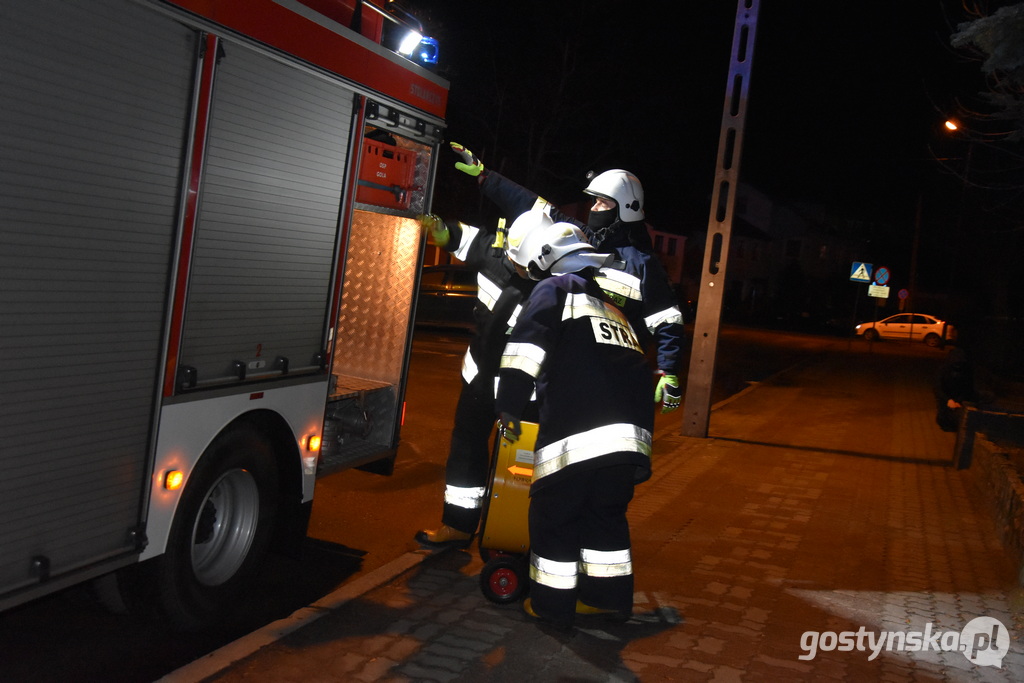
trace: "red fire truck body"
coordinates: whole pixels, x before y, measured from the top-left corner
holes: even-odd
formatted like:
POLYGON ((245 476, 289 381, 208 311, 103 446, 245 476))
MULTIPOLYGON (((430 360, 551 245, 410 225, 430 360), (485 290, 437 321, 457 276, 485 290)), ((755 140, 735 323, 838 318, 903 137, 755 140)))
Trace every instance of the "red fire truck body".
POLYGON ((192 627, 217 616, 274 540, 304 535, 317 475, 356 465, 389 473, 397 449, 423 245, 416 216, 428 211, 448 92, 446 81, 381 45, 391 25, 384 7, 344 0, 13 0, 0 7, 3 101, 0 105, 0 274, 0 609, 129 567, 159 589, 161 604, 175 622, 192 627))

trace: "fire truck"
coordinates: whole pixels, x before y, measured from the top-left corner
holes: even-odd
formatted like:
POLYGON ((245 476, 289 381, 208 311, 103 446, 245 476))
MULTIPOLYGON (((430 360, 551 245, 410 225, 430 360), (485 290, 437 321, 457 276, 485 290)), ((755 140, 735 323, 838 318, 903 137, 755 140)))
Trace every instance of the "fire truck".
POLYGON ((416 216, 429 211, 449 85, 435 73, 392 50, 387 43, 402 26, 385 0, 6 0, 0 7, 0 156, 0 610, 81 582, 139 575, 169 620, 184 627, 202 626, 225 610, 273 544, 304 538, 318 475, 361 466, 389 474, 399 440, 423 239, 416 216))

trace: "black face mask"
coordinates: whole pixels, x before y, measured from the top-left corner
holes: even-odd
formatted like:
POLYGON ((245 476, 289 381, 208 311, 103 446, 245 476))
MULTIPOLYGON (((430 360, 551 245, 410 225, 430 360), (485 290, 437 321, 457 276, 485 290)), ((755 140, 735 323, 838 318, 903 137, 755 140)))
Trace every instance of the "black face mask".
POLYGON ((596 231, 602 229, 610 227, 618 218, 618 213, 616 208, 600 211, 590 211, 588 221, 588 227, 596 231))
POLYGON ((617 209, 610 209, 602 211, 591 211, 588 218, 588 222, 587 226, 590 233, 590 242, 595 248, 599 248, 609 236, 611 232, 612 226, 616 224, 618 220, 618 213, 617 209))

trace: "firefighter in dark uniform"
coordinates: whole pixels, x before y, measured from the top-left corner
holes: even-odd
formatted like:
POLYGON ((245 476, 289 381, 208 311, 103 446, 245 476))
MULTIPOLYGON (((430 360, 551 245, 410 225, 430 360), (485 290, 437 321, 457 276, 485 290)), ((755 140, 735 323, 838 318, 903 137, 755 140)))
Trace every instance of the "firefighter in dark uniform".
MULTIPOLYGON (((535 285, 533 280, 518 275, 514 265, 507 257, 504 231, 492 232, 457 222, 446 222, 434 216, 423 216, 420 221, 430 233, 434 242, 477 271, 478 299, 473 311, 477 329, 462 362, 462 386, 456 409, 445 473, 445 488, 441 527, 435 529, 418 531, 415 538, 422 545, 435 548, 451 546, 463 548, 469 545, 480 521, 489 472, 490 438, 497 416, 495 405, 496 378, 501 355, 507 339, 525 300, 535 285)), ((537 225, 549 225, 553 222, 543 214, 529 213, 512 224, 520 232, 525 232, 537 225)))
POLYGON ((662 404, 662 412, 667 413, 679 407, 681 396, 679 378, 681 346, 684 336, 683 317, 665 271, 654 254, 644 221, 644 193, 640 182, 633 174, 617 169, 606 171, 592 178, 584 192, 595 199, 586 224, 564 214, 538 195, 494 171, 486 169, 481 161, 461 144, 453 142, 450 147, 462 158, 455 167, 477 179, 482 193, 494 202, 505 214, 515 216, 532 209, 542 210, 558 222, 569 222, 581 228, 590 244, 598 251, 614 253, 616 257, 613 263, 598 272, 597 281, 627 316, 646 350, 654 339, 656 343, 656 361, 659 378, 655 390, 654 402, 662 404))
POLYGON ((634 485, 650 478, 650 459, 654 414, 650 408, 651 374, 640 345, 625 315, 612 304, 594 277, 596 270, 614 256, 596 253, 577 227, 564 222, 525 235, 517 249, 515 231, 510 231, 510 256, 533 278, 539 279, 510 337, 501 360, 497 404, 505 440, 517 441, 524 408, 535 390, 540 411, 529 506, 530 566, 530 596, 522 605, 528 616, 568 630, 578 614, 626 618, 632 613, 633 578, 627 508, 633 496, 634 485))

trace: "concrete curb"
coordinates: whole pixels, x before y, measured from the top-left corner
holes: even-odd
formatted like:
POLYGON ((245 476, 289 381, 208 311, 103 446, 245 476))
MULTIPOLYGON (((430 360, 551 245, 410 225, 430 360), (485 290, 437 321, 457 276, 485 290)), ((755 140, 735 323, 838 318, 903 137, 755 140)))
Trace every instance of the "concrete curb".
POLYGON ((980 497, 988 503, 1000 535, 1018 565, 1018 583, 1024 587, 1024 483, 1016 469, 1009 463, 1007 452, 980 435, 973 445, 970 472, 980 497))

